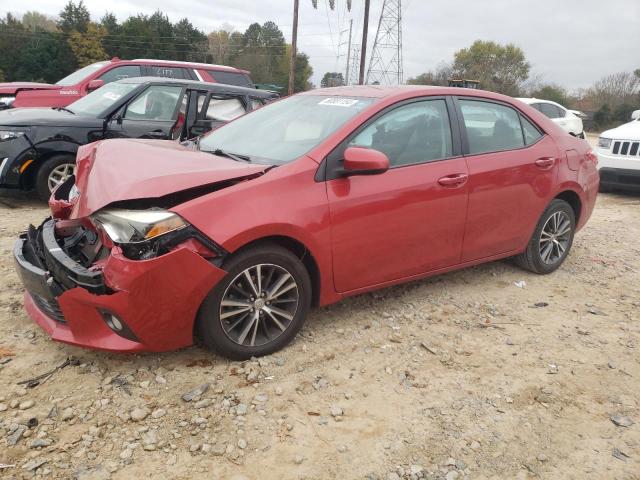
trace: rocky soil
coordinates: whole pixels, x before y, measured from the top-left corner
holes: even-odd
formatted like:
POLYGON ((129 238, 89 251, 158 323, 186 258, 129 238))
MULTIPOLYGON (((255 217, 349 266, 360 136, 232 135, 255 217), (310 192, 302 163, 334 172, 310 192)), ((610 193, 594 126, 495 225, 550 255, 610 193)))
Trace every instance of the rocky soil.
POLYGON ((280 354, 242 363, 226 361, 198 347, 167 354, 123 355, 96 352, 54 343, 23 312, 21 287, 10 258, 14 238, 30 222, 41 222, 47 210, 30 196, 2 192, 0 198, 0 478, 121 479, 141 478, 286 479, 626 479, 640 479, 640 195, 601 195, 591 222, 577 237, 570 257, 560 271, 547 277, 525 273, 507 262, 498 262, 353 298, 314 312, 298 338, 280 354), (27 384, 22 383, 58 368, 50 375, 27 384))

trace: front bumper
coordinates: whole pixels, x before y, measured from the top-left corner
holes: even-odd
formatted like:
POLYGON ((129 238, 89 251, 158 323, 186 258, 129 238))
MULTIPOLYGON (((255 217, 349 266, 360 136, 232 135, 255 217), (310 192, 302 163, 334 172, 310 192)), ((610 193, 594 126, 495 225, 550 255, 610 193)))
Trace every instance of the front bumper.
POLYGON ((626 169, 606 167, 602 167, 599 171, 600 175, 600 184, 606 187, 640 191, 640 169, 637 170, 633 169, 626 169))
POLYGON ((27 160, 32 160, 37 158, 37 153, 28 139, 26 135, 4 142, 0 142, 0 187, 6 187, 13 188, 20 187, 21 169, 27 160))
POLYGON ((55 220, 49 220, 43 224, 40 235, 35 236, 33 231, 22 235, 15 244, 14 258, 18 272, 25 287, 25 307, 31 318, 55 340, 71 344, 103 350, 126 352, 147 351, 166 351, 192 345, 195 318, 200 305, 207 294, 226 273, 187 246, 181 246, 160 257, 141 261, 126 259, 117 247, 112 250, 101 268, 86 268, 76 262, 61 249, 55 238, 55 220), (111 329, 106 320, 106 315, 115 315, 125 326, 129 339, 111 329))

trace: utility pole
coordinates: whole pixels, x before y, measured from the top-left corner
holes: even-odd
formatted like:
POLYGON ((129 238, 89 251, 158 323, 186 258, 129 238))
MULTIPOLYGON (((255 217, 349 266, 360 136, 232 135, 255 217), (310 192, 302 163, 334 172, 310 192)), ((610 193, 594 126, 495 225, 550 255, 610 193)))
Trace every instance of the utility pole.
POLYGON ((363 29, 363 36, 362 40, 360 60, 359 79, 359 83, 360 85, 364 84, 365 67, 366 57, 366 52, 368 31, 369 11, 370 4, 370 0, 365 0, 364 18, 363 29))
POLYGON ((349 35, 348 46, 347 57, 346 66, 345 81, 345 85, 349 85, 350 62, 350 58, 352 45, 352 33, 353 19, 350 20, 349 35))
POLYGON ((294 10, 293 21, 292 42, 291 47, 290 68, 289 77, 288 94, 291 95, 294 93, 295 76, 295 72, 297 53, 297 41, 298 19, 299 0, 294 0, 294 10))

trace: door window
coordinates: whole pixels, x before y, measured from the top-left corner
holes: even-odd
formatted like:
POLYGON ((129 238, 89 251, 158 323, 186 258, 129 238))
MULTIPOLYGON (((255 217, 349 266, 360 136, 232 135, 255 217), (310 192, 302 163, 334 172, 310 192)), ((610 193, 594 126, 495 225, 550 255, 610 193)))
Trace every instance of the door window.
POLYGON ((150 86, 128 106, 124 118, 131 119, 160 120, 166 121, 173 120, 176 112, 176 108, 181 97, 182 87, 178 86, 150 86))
POLYGON ((149 66, 148 69, 151 76, 168 78, 181 79, 192 79, 189 71, 187 68, 168 66, 156 66, 149 66))
POLYGON ((127 65, 113 68, 105 73, 99 77, 106 84, 115 81, 127 78, 137 77, 141 76, 141 71, 139 66, 135 65, 127 65))
POLYGON ((206 118, 214 120, 226 122, 232 120, 245 113, 245 107, 239 98, 229 98, 221 99, 211 98, 209 102, 206 114, 206 118))
POLYGON ((522 128, 520 124, 519 115, 514 109, 500 104, 473 100, 460 100, 460 105, 466 129, 470 154, 477 154, 515 149, 523 147, 524 143, 522 128))
POLYGON ((350 142, 348 146, 356 146, 370 148, 383 152, 387 155, 391 166, 400 166, 426 162, 452 157, 452 139, 447 108, 444 100, 429 100, 411 103, 394 109, 374 121, 363 130, 350 142))
POLYGON ((540 111, 546 116, 551 119, 560 118, 565 117, 565 112, 561 109, 553 104, 541 103, 540 106, 540 111))

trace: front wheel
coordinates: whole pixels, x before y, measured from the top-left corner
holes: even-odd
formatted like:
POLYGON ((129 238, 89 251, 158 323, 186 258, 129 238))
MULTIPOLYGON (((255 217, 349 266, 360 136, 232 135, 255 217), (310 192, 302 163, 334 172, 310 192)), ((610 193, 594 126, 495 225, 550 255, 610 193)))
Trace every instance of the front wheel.
POLYGON ((203 302, 198 315, 198 333, 205 345, 221 355, 234 360, 240 360, 269 354, 281 349, 291 341, 304 323, 311 303, 312 289, 308 272, 302 262, 291 252, 275 244, 266 244, 249 248, 230 258, 223 267, 228 273, 212 290, 203 302))
POLYGON ((38 196, 44 201, 48 201, 53 190, 58 186, 66 181, 68 177, 73 174, 75 166, 74 157, 67 155, 57 155, 50 158, 43 163, 38 170, 36 177, 35 186, 38 196))
POLYGON ((515 258, 516 264, 525 269, 540 274, 547 274, 556 270, 565 260, 571 248, 575 232, 575 215, 573 209, 566 201, 559 199, 554 199, 544 211, 528 244, 526 250, 515 258))

